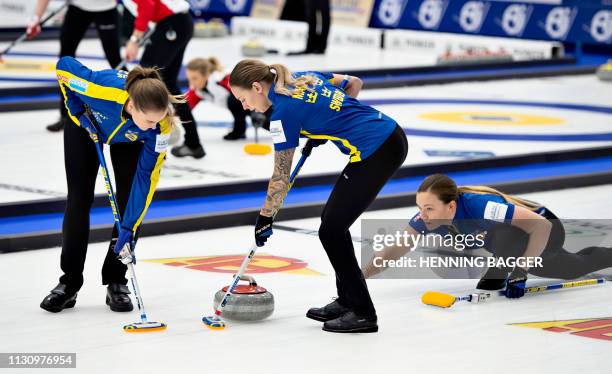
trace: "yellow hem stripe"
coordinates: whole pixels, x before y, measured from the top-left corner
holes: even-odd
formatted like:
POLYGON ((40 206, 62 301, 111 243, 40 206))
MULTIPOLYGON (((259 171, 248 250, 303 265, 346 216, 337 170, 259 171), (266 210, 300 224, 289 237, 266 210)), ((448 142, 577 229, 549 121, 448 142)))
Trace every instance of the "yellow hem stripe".
POLYGON ((61 83, 59 83, 62 94, 64 98, 64 105, 66 108, 69 116, 74 122, 76 124, 80 127, 80 122, 71 112, 67 104, 67 96, 64 85, 61 83))
POLYGON ((309 138, 318 139, 323 139, 339 141, 347 148, 350 150, 350 162, 358 162, 362 160, 360 156, 361 152, 346 139, 327 135, 319 135, 311 134, 304 130, 302 130, 299 132, 309 138))
POLYGON ((160 171, 166 156, 166 152, 162 152, 164 153, 160 153, 157 159, 156 164, 151 174, 151 181, 148 195, 145 204, 145 206, 140 216, 133 227, 133 231, 135 232, 141 223, 149 206, 151 202, 159 180, 160 176, 160 171))

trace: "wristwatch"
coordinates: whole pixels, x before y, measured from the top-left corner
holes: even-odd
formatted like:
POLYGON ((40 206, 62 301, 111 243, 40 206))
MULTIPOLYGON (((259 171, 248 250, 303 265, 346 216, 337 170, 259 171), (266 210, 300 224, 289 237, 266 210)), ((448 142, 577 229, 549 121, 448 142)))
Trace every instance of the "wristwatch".
POLYGON ((141 40, 141 38, 136 36, 137 35, 131 35, 129 39, 130 42, 133 42, 139 44, 141 40))

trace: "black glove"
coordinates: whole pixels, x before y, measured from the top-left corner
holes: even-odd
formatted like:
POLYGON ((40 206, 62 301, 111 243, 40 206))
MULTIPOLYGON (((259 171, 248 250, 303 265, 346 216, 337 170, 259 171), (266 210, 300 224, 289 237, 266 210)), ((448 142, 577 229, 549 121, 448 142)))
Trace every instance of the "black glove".
POLYGON ((259 215, 256 221, 255 230, 255 237, 256 245, 259 247, 263 246, 267 240, 273 233, 272 227, 273 221, 273 217, 269 217, 259 214, 259 215))
POLYGON ((508 277, 506 281, 506 287, 504 291, 502 291, 503 295, 509 298, 519 298, 525 296, 525 291, 527 276, 528 272, 520 267, 515 267, 514 269, 508 277))

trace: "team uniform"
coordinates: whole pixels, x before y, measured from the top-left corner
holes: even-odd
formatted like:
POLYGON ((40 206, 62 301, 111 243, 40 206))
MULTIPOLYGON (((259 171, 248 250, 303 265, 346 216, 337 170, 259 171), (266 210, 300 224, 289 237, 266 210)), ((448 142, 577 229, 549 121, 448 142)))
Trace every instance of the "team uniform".
POLYGON ((342 153, 349 155, 349 163, 342 172, 335 185, 322 214, 322 221, 319 231, 319 237, 335 271, 339 303, 359 315, 375 317, 376 313, 364 279, 354 254, 349 228, 373 201, 380 190, 405 159, 408 147, 405 134, 393 119, 347 95, 343 89, 332 84, 333 75, 328 73, 310 72, 299 72, 295 76, 310 75, 317 79, 311 89, 300 89, 291 96, 276 93, 271 86, 268 97, 272 103, 270 130, 276 152, 297 147, 300 137, 330 140, 342 153))
MULTIPOLYGON (((417 233, 428 234, 433 233, 443 235, 450 233, 469 234, 475 235, 484 234, 484 248, 498 258, 517 257, 523 256, 529 240, 529 236, 526 232, 511 224, 516 206, 508 202, 501 196, 493 194, 461 193, 456 201, 457 205, 456 213, 451 226, 440 226, 433 230, 428 230, 419 213, 410 220, 409 224, 417 233)), ((542 277, 566 279, 574 279, 592 272, 612 266, 612 249, 601 247, 589 247, 575 253, 571 253, 564 249, 565 231, 562 222, 548 209, 542 206, 534 212, 547 219, 552 223, 552 227, 549 240, 542 254, 542 267, 533 267, 528 271, 533 274, 542 277)))
MULTIPOLYGON (((126 72, 113 70, 92 71, 72 57, 62 57, 57 64, 56 72, 69 117, 75 123, 66 127, 64 135, 64 146, 68 196, 63 225, 63 241, 61 259, 61 267, 64 273, 60 279, 60 283, 67 285, 69 290, 75 292, 83 285, 82 273, 87 249, 89 230, 89 213, 94 195, 94 190, 99 164, 95 146, 84 127, 91 126, 84 113, 88 109, 99 126, 98 135, 101 143, 109 145, 115 176, 117 204, 122 217, 123 228, 136 232, 141 224, 154 193, 165 157, 171 130, 169 118, 165 118, 153 129, 145 131, 138 128, 124 108, 129 95, 125 89, 126 72)), ((126 285, 126 266, 117 260, 111 244, 108 250, 102 271, 102 284, 116 283, 126 285)), ((113 237, 118 235, 115 227, 113 237)))
MULTIPOLYGON (((210 74, 205 87, 201 90, 190 88, 184 96, 191 110, 195 108, 200 101, 207 101, 221 107, 229 109, 234 119, 233 131, 225 137, 232 135, 231 139, 244 137, 246 129, 246 116, 249 115, 253 121, 262 121, 261 126, 267 129, 269 121, 267 117, 244 109, 241 104, 231 93, 229 83, 229 74, 225 74, 221 72, 216 71, 210 74)), ((183 125, 186 131, 185 136, 185 144, 194 144, 186 138, 195 132, 196 123, 185 123, 183 125)))
MULTIPOLYGON (((70 56, 74 57, 78 46, 83 38, 92 21, 95 25, 106 57, 110 67, 116 67, 121 62, 119 36, 117 4, 117 0, 73 0, 69 3, 60 32, 60 50, 59 57, 70 56)), ((59 123, 49 126, 49 130, 54 131, 61 130, 66 123, 67 115, 62 99, 60 102, 60 110, 61 118, 59 123)))
MULTIPOLYGON (((134 29, 142 32, 146 32, 150 23, 155 23, 155 29, 150 38, 151 43, 146 46, 139 64, 144 67, 158 67, 165 83, 172 96, 181 94, 177 81, 186 47, 193 35, 193 21, 189 11, 189 3, 185 0, 123 0, 124 7, 135 17, 134 29)), ((192 149, 201 149, 202 157, 204 153, 195 125, 195 120, 188 105, 185 103, 175 104, 176 112, 185 126, 185 144, 192 149)))

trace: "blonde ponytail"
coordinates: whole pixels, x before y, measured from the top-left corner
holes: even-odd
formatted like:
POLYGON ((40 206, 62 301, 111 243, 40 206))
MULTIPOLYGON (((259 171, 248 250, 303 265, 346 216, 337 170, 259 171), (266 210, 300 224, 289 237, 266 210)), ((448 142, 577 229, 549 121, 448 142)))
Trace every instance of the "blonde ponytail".
POLYGON ((195 58, 189 61, 186 66, 187 70, 196 71, 205 76, 209 75, 215 71, 222 71, 221 65, 219 61, 216 57, 209 57, 208 59, 200 58, 195 58))
POLYGON ((252 59, 246 59, 239 62, 230 74, 230 86, 235 86, 247 89, 251 89, 253 83, 258 82, 274 83, 275 87, 275 92, 282 95, 291 96, 300 91, 311 90, 309 86, 315 83, 317 78, 305 75, 295 78, 288 68, 281 64, 277 64, 267 65, 261 61, 252 59))

